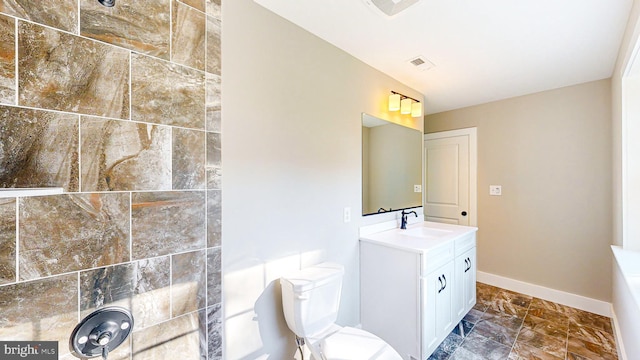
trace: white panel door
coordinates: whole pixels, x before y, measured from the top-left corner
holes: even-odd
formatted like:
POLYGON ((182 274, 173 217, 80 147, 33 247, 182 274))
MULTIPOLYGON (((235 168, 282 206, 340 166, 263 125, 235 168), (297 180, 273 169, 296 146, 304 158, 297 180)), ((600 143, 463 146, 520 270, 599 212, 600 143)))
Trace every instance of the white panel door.
POLYGON ((431 221, 463 225, 470 225, 469 217, 470 207, 470 139, 468 135, 462 135, 425 140, 425 191, 424 198, 425 206, 424 211, 426 220, 431 221))

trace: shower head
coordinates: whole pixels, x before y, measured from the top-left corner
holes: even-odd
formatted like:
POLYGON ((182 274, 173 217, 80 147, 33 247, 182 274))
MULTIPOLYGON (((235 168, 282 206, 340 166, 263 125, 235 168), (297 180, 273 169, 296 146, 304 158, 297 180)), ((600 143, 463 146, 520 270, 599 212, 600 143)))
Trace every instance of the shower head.
POLYGON ((107 7, 113 7, 115 4, 115 0, 98 0, 100 3, 101 4, 107 7))

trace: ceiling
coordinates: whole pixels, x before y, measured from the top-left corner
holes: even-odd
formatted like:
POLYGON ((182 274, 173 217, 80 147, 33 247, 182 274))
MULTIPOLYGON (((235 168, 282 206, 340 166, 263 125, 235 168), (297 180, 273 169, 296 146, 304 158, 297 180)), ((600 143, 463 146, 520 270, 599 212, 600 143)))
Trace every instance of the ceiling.
POLYGON ((425 98, 425 113, 429 114, 611 77, 617 55, 633 0, 423 0, 392 17, 386 15, 365 0, 254 0, 263 6, 423 94, 425 98), (418 69, 408 61, 422 55, 436 66, 426 70, 418 69))

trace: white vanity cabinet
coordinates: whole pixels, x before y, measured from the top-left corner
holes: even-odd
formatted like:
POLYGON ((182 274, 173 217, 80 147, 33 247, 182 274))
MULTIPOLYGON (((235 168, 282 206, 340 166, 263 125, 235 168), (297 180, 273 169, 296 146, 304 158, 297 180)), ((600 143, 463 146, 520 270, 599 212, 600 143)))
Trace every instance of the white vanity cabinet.
POLYGON ((477 228, 427 222, 411 225, 405 230, 394 229, 361 236, 360 247, 361 307, 361 327, 383 338, 407 360, 426 360, 464 316, 475 304, 475 234, 477 228))

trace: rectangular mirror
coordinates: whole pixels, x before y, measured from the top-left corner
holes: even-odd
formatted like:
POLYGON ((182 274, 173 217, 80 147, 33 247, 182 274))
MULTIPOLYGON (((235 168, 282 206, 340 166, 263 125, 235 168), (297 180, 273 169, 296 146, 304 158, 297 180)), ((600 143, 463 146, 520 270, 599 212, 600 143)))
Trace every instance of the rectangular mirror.
POLYGON ((363 215, 368 215, 422 206, 422 192, 416 186, 422 186, 422 147, 423 137, 420 131, 397 124, 362 113, 362 203, 363 215))

